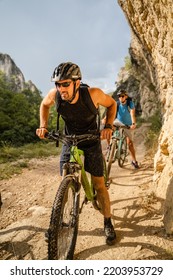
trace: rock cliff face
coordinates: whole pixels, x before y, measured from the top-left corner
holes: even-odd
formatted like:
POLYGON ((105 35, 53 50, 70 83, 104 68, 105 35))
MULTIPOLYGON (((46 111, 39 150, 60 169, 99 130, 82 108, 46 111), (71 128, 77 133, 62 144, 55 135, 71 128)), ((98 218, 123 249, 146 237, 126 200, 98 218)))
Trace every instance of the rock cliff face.
POLYGON ((173 233, 173 127, 173 55, 173 0, 118 0, 118 2, 125 14, 131 28, 132 34, 132 40, 130 48, 130 53, 133 65, 141 78, 139 88, 142 112, 143 117, 151 114, 160 107, 163 123, 158 145, 158 150, 155 156, 154 163, 155 172, 154 179, 157 195, 165 200, 164 211, 164 223, 167 234, 173 233))
POLYGON ((11 58, 8 54, 4 54, 0 53, 0 71, 2 71, 5 75, 7 79, 11 84, 12 82, 12 90, 15 92, 20 92, 25 89, 29 89, 33 92, 37 90, 38 92, 38 90, 34 84, 30 81, 26 82, 23 74, 20 69, 19 69, 11 58))

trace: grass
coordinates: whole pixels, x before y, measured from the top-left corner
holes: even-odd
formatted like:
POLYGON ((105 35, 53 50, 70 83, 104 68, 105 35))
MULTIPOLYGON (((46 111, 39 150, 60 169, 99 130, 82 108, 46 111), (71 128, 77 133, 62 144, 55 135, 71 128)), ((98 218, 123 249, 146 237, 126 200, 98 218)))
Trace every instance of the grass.
POLYGON ((5 144, 0 148, 0 180, 10 178, 12 175, 21 173, 22 169, 27 167, 28 169, 29 165, 28 163, 30 159, 35 158, 43 158, 48 157, 54 155, 58 155, 60 152, 60 148, 55 147, 55 142, 48 142, 43 140, 37 143, 32 144, 28 144, 20 147, 15 147, 5 144))
POLYGON ((0 180, 5 179, 9 179, 12 175, 16 174, 20 174, 23 168, 27 168, 28 167, 28 163, 26 162, 15 162, 17 163, 12 163, 0 164, 0 180))

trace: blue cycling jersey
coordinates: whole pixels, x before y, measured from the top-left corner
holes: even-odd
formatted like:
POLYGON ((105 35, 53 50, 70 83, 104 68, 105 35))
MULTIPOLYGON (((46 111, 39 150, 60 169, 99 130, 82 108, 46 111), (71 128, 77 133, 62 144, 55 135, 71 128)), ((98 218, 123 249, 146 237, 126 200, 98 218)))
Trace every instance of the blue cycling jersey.
POLYGON ((135 108, 134 102, 132 101, 131 100, 128 106, 126 101, 126 104, 122 104, 121 101, 118 107, 117 118, 117 119, 123 123, 124 124, 129 126, 132 125, 131 115, 130 114, 130 110, 135 108))

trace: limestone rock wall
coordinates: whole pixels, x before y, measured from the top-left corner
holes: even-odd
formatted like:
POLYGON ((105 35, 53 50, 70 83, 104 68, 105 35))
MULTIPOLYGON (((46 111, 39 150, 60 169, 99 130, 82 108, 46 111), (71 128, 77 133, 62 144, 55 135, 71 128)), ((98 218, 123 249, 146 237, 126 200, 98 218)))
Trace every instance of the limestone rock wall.
MULTIPOLYGON (((131 52, 138 66, 139 72, 141 63, 148 74, 146 77, 148 81, 152 83, 153 89, 144 91, 145 83, 140 83, 141 91, 141 107, 143 99, 150 98, 150 109, 155 109, 156 104, 160 103, 160 108, 163 120, 163 123, 158 145, 158 150, 155 156, 154 163, 155 172, 154 179, 157 195, 164 199, 165 199, 164 212, 164 222, 167 233, 173 233, 173 173, 173 0, 118 0, 118 2, 125 14, 131 28, 132 32, 133 41, 131 45, 131 52)), ((142 110, 148 110, 144 106, 142 110)))
POLYGON ((17 67, 15 63, 12 59, 8 54, 4 54, 0 53, 0 71, 1 71, 5 74, 6 78, 12 85, 12 90, 15 92, 20 92, 26 89, 28 89, 32 91, 32 92, 37 91, 38 91, 37 87, 30 81, 26 82, 23 74, 19 68, 17 67))

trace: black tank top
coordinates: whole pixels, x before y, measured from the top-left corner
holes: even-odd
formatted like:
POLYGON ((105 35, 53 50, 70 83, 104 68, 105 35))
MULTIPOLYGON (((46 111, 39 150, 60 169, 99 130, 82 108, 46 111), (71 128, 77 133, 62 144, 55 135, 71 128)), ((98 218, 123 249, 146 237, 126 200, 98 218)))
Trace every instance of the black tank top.
POLYGON ((56 104, 57 108, 57 111, 62 117, 65 122, 65 133, 70 135, 74 134, 78 135, 88 133, 89 130, 96 130, 97 128, 97 110, 91 99, 89 92, 87 88, 80 87, 79 90, 79 97, 76 103, 74 104, 69 104, 68 102, 61 99, 59 92, 57 92, 57 100, 56 104), (86 103, 86 99, 87 97, 87 101, 86 103), (93 110, 90 109, 93 108, 93 110), (94 112, 95 109, 95 114, 94 112))

